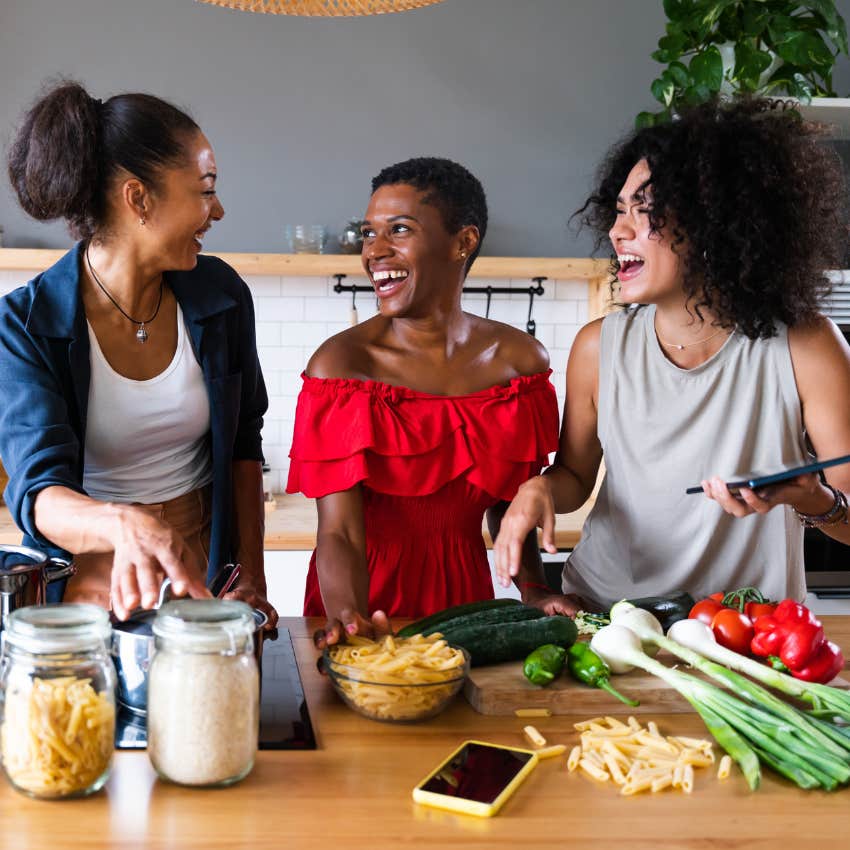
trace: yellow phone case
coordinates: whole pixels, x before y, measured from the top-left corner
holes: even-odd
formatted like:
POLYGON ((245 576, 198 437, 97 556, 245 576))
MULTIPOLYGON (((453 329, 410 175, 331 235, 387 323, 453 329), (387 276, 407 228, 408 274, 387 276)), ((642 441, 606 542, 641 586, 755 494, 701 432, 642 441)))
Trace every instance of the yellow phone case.
POLYGON ((439 765, 424 778, 413 790, 413 798, 415 802, 441 809, 481 817, 491 817, 495 815, 538 763, 537 753, 528 749, 468 739, 461 744, 439 765), (517 774, 492 802, 488 803, 426 791, 423 787, 435 776, 447 767, 463 748, 470 744, 528 754, 530 757, 517 774))

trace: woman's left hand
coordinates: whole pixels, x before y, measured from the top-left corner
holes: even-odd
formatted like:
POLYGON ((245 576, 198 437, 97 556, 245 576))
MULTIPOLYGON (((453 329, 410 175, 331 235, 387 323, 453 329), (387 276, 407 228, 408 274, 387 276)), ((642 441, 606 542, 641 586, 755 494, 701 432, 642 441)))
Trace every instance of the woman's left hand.
POLYGON ((242 601, 268 615, 268 621, 264 628, 268 631, 273 629, 277 626, 278 614, 272 605, 267 601, 265 589, 260 590, 247 581, 240 581, 239 585, 232 591, 226 594, 221 598, 242 601))
POLYGON ((755 490, 741 487, 737 496, 732 494, 724 481, 717 476, 701 482, 705 494, 708 498, 717 502, 725 512, 736 517, 744 517, 754 513, 765 514, 779 504, 788 504, 803 513, 819 514, 828 511, 833 502, 834 497, 821 483, 817 473, 806 473, 781 484, 755 490))

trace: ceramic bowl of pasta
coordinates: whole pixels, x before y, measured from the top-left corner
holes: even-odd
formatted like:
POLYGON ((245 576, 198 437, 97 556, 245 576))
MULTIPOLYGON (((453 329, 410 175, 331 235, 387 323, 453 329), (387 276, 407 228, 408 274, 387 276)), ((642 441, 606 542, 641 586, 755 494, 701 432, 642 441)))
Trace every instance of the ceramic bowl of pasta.
POLYGON ((444 709, 462 687, 469 669, 469 655, 464 649, 451 646, 437 635, 427 636, 418 635, 407 639, 388 636, 376 641, 356 636, 349 637, 347 643, 328 647, 324 652, 324 667, 337 693, 350 708, 367 718, 388 722, 415 722, 433 717, 444 709))

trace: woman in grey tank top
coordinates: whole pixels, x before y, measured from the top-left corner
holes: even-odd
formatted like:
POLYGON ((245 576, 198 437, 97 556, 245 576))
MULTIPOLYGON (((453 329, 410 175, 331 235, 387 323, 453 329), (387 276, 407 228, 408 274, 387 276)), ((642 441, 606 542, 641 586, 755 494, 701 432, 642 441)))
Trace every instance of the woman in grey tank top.
POLYGON ((533 527, 542 525, 544 548, 554 553, 554 514, 575 511, 590 497, 604 455, 605 476, 579 543, 564 567, 563 588, 581 606, 602 609, 618 599, 684 589, 696 596, 753 584, 772 598, 805 597, 801 541, 804 524, 817 525, 832 538, 850 544, 846 493, 850 491, 850 465, 829 468, 824 481, 813 473, 758 492, 743 488, 736 499, 723 482, 738 473, 802 462, 811 453, 824 458, 850 453, 850 348, 833 324, 818 313, 818 303, 828 286, 823 270, 840 266, 843 243, 841 176, 830 150, 817 142, 817 130, 767 100, 702 105, 671 123, 637 131, 611 151, 601 170, 598 187, 579 214, 613 247, 618 303, 630 305, 584 327, 573 345, 567 369, 567 396, 558 455, 551 469, 523 485, 504 518, 495 548, 497 574, 504 583, 516 572, 522 542, 533 527), (684 495, 686 486, 701 481, 706 497, 684 495))

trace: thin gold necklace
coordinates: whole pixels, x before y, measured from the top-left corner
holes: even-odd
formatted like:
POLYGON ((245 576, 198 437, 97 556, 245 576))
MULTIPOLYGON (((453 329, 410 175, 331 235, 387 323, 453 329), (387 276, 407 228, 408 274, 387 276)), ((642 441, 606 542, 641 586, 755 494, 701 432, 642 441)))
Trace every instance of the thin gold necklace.
POLYGON ((660 338, 656 329, 656 336, 662 345, 680 350, 706 342, 716 337, 722 333, 731 333, 725 329, 721 328, 713 334, 700 340, 691 343, 681 344, 667 342, 660 338))

